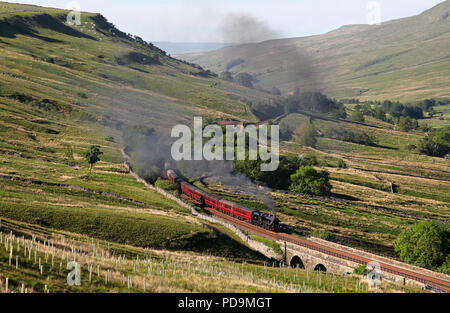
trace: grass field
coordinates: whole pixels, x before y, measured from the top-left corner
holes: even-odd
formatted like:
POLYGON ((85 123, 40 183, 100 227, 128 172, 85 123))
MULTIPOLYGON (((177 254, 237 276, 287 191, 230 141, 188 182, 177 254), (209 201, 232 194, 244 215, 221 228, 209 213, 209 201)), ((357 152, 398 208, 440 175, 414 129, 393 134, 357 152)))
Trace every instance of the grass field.
MULTIPOLYGON (((330 292, 369 292, 368 285, 358 276, 344 276, 325 273, 279 267, 267 262, 249 263, 235 263, 223 258, 202 254, 138 248, 104 241, 65 232, 57 231, 24 223, 11 221, 3 219, 0 236, 0 292, 40 292, 86 292, 90 293, 103 292, 234 292, 289 292, 315 293, 330 292), (69 285, 66 281, 69 270, 66 265, 75 259, 80 265, 80 286, 69 285)), ((418 290, 408 287, 397 287, 384 282, 378 291, 417 292, 418 290)))

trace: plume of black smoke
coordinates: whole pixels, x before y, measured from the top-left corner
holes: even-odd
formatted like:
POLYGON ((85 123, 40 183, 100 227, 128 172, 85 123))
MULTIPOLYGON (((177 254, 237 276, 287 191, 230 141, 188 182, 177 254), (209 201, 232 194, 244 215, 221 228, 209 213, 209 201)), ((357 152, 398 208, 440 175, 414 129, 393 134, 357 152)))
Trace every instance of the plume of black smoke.
POLYGON ((166 168, 174 168, 176 165, 170 156, 171 154, 171 138, 163 134, 154 132, 153 129, 144 128, 141 126, 136 126, 132 127, 129 127, 125 130, 123 135, 126 146, 125 151, 132 159, 134 167, 137 168, 137 174, 152 184, 160 177, 164 177, 166 168))
POLYGON ((175 162, 171 156, 171 146, 174 140, 166 134, 160 132, 156 133, 153 129, 143 126, 132 126, 125 129, 123 135, 126 145, 125 152, 131 156, 139 175, 151 183, 153 183, 160 177, 165 177, 165 171, 170 168, 179 168, 183 174, 197 180, 208 177, 224 184, 229 188, 237 191, 244 192, 253 198, 263 203, 275 213, 275 203, 270 197, 270 188, 259 185, 240 173, 234 173, 234 167, 233 162, 227 161, 185 161, 175 162))
MULTIPOLYGON (((246 45, 244 50, 246 55, 260 57, 262 50, 266 52, 262 55, 277 55, 281 58, 272 64, 279 64, 279 68, 273 68, 274 72, 281 71, 284 75, 283 81, 292 82, 284 86, 277 85, 277 81, 263 87, 268 90, 274 87, 281 88, 285 92, 293 92, 297 87, 302 91, 321 91, 323 87, 317 76, 318 69, 315 68, 321 64, 313 62, 313 55, 299 44, 277 46, 269 43, 268 44, 246 45)), ((237 44, 258 43, 269 40, 282 38, 281 32, 273 29, 265 22, 254 17, 248 14, 229 14, 224 19, 221 29, 223 42, 237 44)), ((244 71, 246 64, 253 62, 249 58, 234 52, 243 50, 231 48, 222 49, 222 58, 226 64, 231 65, 237 61, 244 65, 244 71)), ((262 81, 264 76, 271 75, 264 72, 259 73, 248 71, 258 80, 262 81)), ((235 67, 232 66, 226 70, 231 70, 235 67)))
POLYGON ((223 42, 237 44, 261 42, 267 40, 279 38, 280 34, 276 31, 272 30, 265 22, 247 14, 229 14, 224 19, 222 27, 223 42))

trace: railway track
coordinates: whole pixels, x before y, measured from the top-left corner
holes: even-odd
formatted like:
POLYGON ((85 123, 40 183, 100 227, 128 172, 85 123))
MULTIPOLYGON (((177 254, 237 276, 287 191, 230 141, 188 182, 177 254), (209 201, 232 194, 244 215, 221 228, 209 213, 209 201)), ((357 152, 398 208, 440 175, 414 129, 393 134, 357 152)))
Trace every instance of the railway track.
MULTIPOLYGON (((314 242, 283 233, 277 233, 264 229, 215 210, 207 207, 203 208, 212 215, 228 221, 235 225, 272 239, 284 241, 326 254, 363 265, 366 265, 373 260, 351 253, 336 249, 314 242)), ((443 293, 450 293, 450 282, 441 279, 418 273, 398 267, 387 264, 382 262, 378 262, 380 265, 382 271, 419 282, 429 286, 432 291, 443 293)))

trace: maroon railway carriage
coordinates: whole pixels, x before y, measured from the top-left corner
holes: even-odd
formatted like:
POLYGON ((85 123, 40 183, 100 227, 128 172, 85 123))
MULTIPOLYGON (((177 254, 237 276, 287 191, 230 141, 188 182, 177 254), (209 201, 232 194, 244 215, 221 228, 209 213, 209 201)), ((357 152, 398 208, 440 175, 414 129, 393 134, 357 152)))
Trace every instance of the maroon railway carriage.
POLYGON ((220 200, 218 208, 227 212, 233 215, 239 219, 248 221, 249 222, 253 221, 252 220, 252 214, 254 210, 252 210, 236 204, 232 202, 224 200, 220 200))
POLYGON ((185 182, 181 181, 180 183, 182 192, 203 203, 204 203, 205 196, 206 194, 201 190, 185 182))
POLYGON ((180 184, 181 190, 183 193, 207 206, 211 207, 221 212, 239 219, 272 231, 279 231, 280 227, 278 218, 276 216, 250 209, 227 200, 217 198, 188 183, 181 178, 172 170, 167 170, 167 178, 172 182, 180 184))

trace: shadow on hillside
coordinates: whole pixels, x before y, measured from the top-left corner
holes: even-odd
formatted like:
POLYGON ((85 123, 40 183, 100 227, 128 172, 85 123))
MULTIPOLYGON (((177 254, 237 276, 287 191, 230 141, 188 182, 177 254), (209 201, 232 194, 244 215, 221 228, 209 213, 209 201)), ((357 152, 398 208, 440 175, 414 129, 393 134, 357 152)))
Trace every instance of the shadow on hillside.
POLYGON ((64 41, 38 35, 38 32, 32 27, 41 27, 53 31, 74 37, 96 40, 97 39, 93 37, 80 32, 66 25, 60 20, 48 14, 39 15, 25 18, 20 16, 16 16, 0 21, 0 37, 15 38, 19 35, 29 36, 35 38, 48 42, 59 43, 64 41))
POLYGON ((352 196, 348 195, 333 193, 332 193, 331 197, 344 200, 351 201, 356 201, 361 200, 357 198, 352 196))
POLYGON ((377 148, 381 148, 391 150, 399 150, 399 148, 395 147, 386 146, 377 144, 374 144, 370 146, 377 148))

